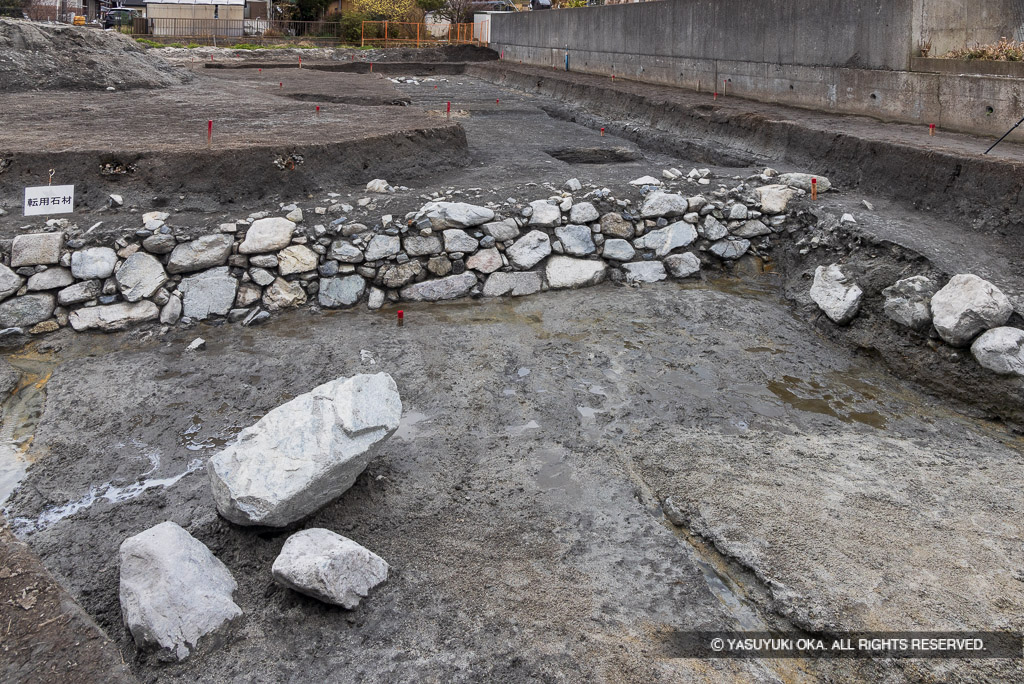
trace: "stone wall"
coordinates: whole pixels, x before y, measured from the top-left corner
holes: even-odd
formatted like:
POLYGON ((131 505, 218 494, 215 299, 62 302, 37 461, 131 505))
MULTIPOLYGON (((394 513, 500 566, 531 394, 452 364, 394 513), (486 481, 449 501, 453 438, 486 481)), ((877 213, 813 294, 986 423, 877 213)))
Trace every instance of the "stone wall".
MULTIPOLYGON (((220 226, 218 232, 193 238, 174 228, 168 212, 142 214, 140 229, 109 244, 90 244, 87 234, 64 218, 47 221, 48 232, 22 234, 12 240, 0 266, 0 337, 12 342, 61 329, 112 331, 152 322, 170 326, 217 318, 248 325, 266 320, 274 311, 308 304, 324 308, 352 307, 362 302, 374 310, 388 302, 448 300, 468 296, 521 296, 552 289, 583 287, 607 280, 647 282, 698 275, 703 264, 729 262, 764 247, 784 225, 789 199, 811 187, 803 174, 789 174, 776 180, 771 172, 711 190, 707 171, 665 171, 662 179, 646 177, 632 182, 642 200, 616 199, 608 189, 585 190, 575 178, 536 201, 481 205, 449 200, 441 194, 406 216, 383 215, 369 225, 348 220, 355 207, 333 199, 321 206, 282 206, 277 217, 262 211, 220 226)), ((384 196, 392 190, 383 179, 368 183, 368 191, 384 196)), ((827 190, 828 180, 821 178, 819 188, 827 190)))

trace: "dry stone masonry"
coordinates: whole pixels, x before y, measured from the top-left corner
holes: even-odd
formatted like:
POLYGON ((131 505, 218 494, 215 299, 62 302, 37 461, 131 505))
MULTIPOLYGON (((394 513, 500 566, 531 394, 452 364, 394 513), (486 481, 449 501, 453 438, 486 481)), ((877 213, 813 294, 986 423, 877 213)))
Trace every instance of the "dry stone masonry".
MULTIPOLYGON (((433 193, 419 209, 404 215, 350 220, 355 208, 335 199, 305 211, 293 204, 280 206, 281 217, 262 211, 219 226, 215 234, 192 237, 173 227, 170 213, 156 210, 142 215, 140 230, 111 244, 88 244, 88 238, 65 218, 47 221, 47 231, 20 235, 10 243, 7 264, 0 264, 0 325, 7 333, 41 334, 69 326, 76 331, 114 331, 145 323, 173 326, 220 318, 246 326, 267 320, 272 312, 303 305, 340 309, 364 303, 372 309, 399 301, 439 301, 471 296, 524 296, 551 289, 586 287, 606 281, 641 283, 697 276, 703 266, 733 261, 768 244, 782 228, 790 200, 803 193, 804 177, 791 174, 793 185, 781 184, 770 169, 731 188, 701 188, 701 194, 680 195, 652 176, 636 179, 628 190, 636 199, 615 198, 608 189, 585 190, 575 178, 540 199, 476 205, 433 193)), ((395 192, 387 182, 377 178, 366 189, 375 195, 395 192)), ((708 181, 709 172, 693 170, 691 182, 708 181)), ((820 178, 819 190, 828 189, 827 179, 820 178)), ((358 201, 372 208, 372 197, 358 201)))

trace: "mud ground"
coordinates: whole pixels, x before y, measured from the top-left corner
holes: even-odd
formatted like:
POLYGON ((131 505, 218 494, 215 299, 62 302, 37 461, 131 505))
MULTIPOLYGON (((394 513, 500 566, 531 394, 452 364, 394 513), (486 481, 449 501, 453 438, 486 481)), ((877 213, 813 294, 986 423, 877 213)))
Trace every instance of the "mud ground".
MULTIPOLYGON (((126 654, 134 652, 117 606, 117 546, 123 538, 169 518, 186 527, 227 564, 239 582, 238 600, 248 616, 224 646, 170 669, 132 661, 143 680, 274 681, 331 676, 341 668, 357 678, 432 681, 470 680, 667 681, 774 677, 767 665, 695 662, 671 657, 674 631, 724 628, 742 618, 710 590, 689 546, 663 519, 659 500, 668 495, 691 516, 692 528, 759 580, 735 590, 766 625, 786 621, 805 629, 1021 627, 1019 516, 1024 500, 1012 483, 1021 478, 1020 442, 954 413, 814 334, 773 293, 772 276, 760 286, 736 279, 688 286, 665 283, 642 289, 611 286, 526 299, 407 308, 405 328, 394 327, 393 312, 292 313, 259 330, 217 326, 159 336, 61 336, 50 343, 56 365, 33 448, 44 454, 8 505, 12 523, 126 654), (303 523, 333 529, 373 548, 396 568, 389 582, 353 612, 332 609, 275 586, 267 570, 288 533, 236 528, 216 516, 204 472, 188 470, 269 409, 332 377, 383 370, 395 376, 404 400, 403 426, 351 491, 303 523), (198 332, 208 341, 206 351, 189 355, 183 349, 198 332), (180 477, 173 485, 144 488, 146 482, 180 477), (72 501, 82 510, 57 520, 72 501), (116 491, 142 482, 136 496, 116 491)), ((808 677, 858 673, 847 664, 803 664, 808 677)))
MULTIPOLYGON (((30 451, 34 463, 5 510, 15 531, 113 640, 141 681, 271 681, 343 678, 413 681, 1008 681, 1022 678, 1018 663, 1003 661, 698 661, 673 657, 673 636, 684 630, 731 628, 797 629, 813 635, 849 629, 1022 629, 1020 454, 1020 438, 932 385, 951 366, 918 362, 920 385, 898 378, 878 350, 862 343, 879 319, 839 332, 810 315, 800 282, 817 261, 848 254, 857 234, 832 251, 774 255, 778 272, 746 259, 729 278, 710 271, 702 283, 599 287, 514 300, 406 307, 406 327, 394 327, 394 311, 291 312, 258 329, 211 325, 159 335, 153 329, 105 336, 58 333, 28 351, 53 370, 30 451), (275 586, 268 569, 288 533, 239 529, 216 516, 201 465, 225 441, 272 408, 332 377, 380 370, 394 375, 405 403, 402 428, 351 491, 304 522, 348 535, 390 561, 395 574, 354 612, 332 609, 275 586), (159 667, 135 654, 117 605, 117 547, 124 538, 168 518, 182 524, 226 563, 240 584, 237 599, 247 616, 224 643, 179 666, 159 667), (661 505, 670 496, 683 525, 668 523, 661 505), (188 355, 183 348, 200 335, 208 349, 188 355)), ((549 113, 553 100, 454 74, 436 83, 394 86, 414 107, 430 113, 451 100, 467 143, 462 168, 387 179, 412 189, 380 200, 378 214, 417 209, 421 193, 444 187, 477 188, 473 201, 541 198, 549 193, 537 184, 577 177, 627 196, 625 181, 668 167, 696 165, 549 113)), ((853 211, 866 245, 858 260, 879 262, 878 282, 903 268, 955 269, 957 221, 842 186, 812 209, 824 216, 853 211), (895 259, 881 248, 907 235, 928 255, 895 259)), ((266 197, 214 213, 182 203, 175 218, 197 229, 292 196, 266 197)), ((994 282, 1017 298, 1022 291, 1014 271, 989 260, 994 282)), ((127 211, 105 214, 111 232, 139 221, 127 211)), ((350 199, 366 196, 361 187, 341 182, 326 189, 350 199)), ((718 176, 747 176, 755 169, 712 167, 718 176)), ((961 252, 985 267, 961 232, 961 252)), ((147 194, 128 199, 145 209, 147 194)))

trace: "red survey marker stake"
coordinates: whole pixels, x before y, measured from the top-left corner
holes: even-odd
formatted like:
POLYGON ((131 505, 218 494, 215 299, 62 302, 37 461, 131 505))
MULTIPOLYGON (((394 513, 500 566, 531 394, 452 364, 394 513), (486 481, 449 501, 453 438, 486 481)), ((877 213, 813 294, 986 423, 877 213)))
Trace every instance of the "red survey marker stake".
POLYGON ((404 311, 402 310, 398 310, 397 313, 397 324, 399 327, 403 327, 404 323, 404 311))
POLYGON ((811 182, 811 200, 817 200, 817 179, 812 177, 811 182))
POLYGON ((208 120, 208 148, 212 143, 212 136, 213 120, 208 120))

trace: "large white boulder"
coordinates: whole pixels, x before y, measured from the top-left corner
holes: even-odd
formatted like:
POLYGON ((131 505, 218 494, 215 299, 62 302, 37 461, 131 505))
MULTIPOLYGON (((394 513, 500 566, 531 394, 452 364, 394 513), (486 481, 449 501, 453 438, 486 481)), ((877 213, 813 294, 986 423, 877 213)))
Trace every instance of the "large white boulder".
POLYGON ((120 579, 119 598, 124 621, 139 648, 157 651, 158 659, 182 661, 194 652, 201 638, 224 628, 233 620, 242 615, 242 610, 231 600, 237 585, 227 567, 213 555, 208 548, 175 523, 168 520, 125 540, 120 547, 120 579))
POLYGON ((211 458, 208 468, 217 509, 228 520, 245 525, 285 526, 312 513, 349 489, 376 453, 381 443, 397 429, 402 408, 397 386, 389 374, 380 373, 335 379, 272 410, 255 424, 243 430, 232 444, 211 458))
POLYGON ((965 346, 980 333, 986 330, 1004 325, 1014 310, 1007 297, 991 283, 973 274, 957 274, 931 298, 930 302, 934 326, 944 341, 953 346, 965 346))
POLYGON ((827 267, 821 266, 817 267, 810 293, 811 298, 828 317, 835 323, 842 325, 851 321, 858 313, 863 293, 860 287, 842 272, 841 267, 837 264, 832 264, 827 267))
POLYGON ((273 577, 278 583, 324 602, 352 609, 376 586, 387 580, 389 566, 383 559, 350 539, 323 528, 312 528, 296 533, 287 539, 272 567, 273 577))
POLYGON ((1024 330, 1010 327, 997 327, 983 333, 975 340, 971 347, 972 354, 981 366, 1000 374, 1014 374, 1024 376, 1024 330))

